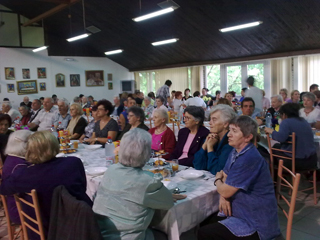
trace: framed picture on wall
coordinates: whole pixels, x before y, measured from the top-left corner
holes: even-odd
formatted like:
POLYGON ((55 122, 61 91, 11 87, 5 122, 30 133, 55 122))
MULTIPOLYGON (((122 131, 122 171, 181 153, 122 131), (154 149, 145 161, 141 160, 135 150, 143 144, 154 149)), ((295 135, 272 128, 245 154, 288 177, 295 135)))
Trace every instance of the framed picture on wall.
POLYGON ((56 87, 65 87, 65 75, 60 73, 59 73, 55 75, 56 83, 56 87))
POLYGON ((7 91, 8 93, 12 93, 15 92, 14 85, 15 84, 7 84, 7 91))
POLYGON ((80 74, 70 74, 70 86, 73 87, 80 86, 80 74))
POLYGON ((86 86, 104 86, 104 71, 102 70, 87 70, 89 71, 85 71, 85 74, 86 86))
POLYGON ((26 81, 17 81, 17 89, 18 95, 22 95, 38 93, 37 82, 37 80, 30 80, 26 81))
POLYGON ((22 73, 23 79, 30 79, 30 69, 22 69, 22 73))
POLYGON ((15 80, 15 71, 13 67, 5 67, 5 79, 8 80, 15 80))
POLYGON ((113 84, 114 83, 110 82, 108 84, 108 90, 113 90, 113 84))
POLYGON ((113 80, 113 76, 110 72, 107 76, 108 76, 108 81, 112 81, 113 80))
POLYGON ((43 82, 39 83, 40 88, 39 86, 40 91, 46 91, 46 83, 44 82, 43 82))
POLYGON ((41 68, 37 68, 37 74, 38 78, 47 78, 46 73, 46 68, 40 67, 41 68))

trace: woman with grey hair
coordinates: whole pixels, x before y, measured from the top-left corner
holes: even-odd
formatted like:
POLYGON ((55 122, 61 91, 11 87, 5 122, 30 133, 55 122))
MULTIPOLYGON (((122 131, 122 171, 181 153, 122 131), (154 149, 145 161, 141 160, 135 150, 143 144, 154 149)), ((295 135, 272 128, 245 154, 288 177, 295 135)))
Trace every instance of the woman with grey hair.
POLYGON ((303 103, 304 108, 299 109, 299 113, 300 117, 304 118, 311 126, 312 127, 316 127, 314 128, 320 129, 320 110, 314 107, 314 103, 316 102, 316 97, 313 93, 309 92, 306 93, 302 95, 303 103))
POLYGON ((230 153, 224 168, 216 174, 214 185, 215 185, 220 196, 219 209, 220 211, 211 222, 216 222, 203 226, 198 233, 198 239, 243 239, 262 240, 273 239, 281 234, 279 229, 278 214, 273 182, 270 173, 268 164, 258 151, 253 142, 257 134, 257 123, 248 116, 240 116, 233 119, 229 124, 229 131, 228 135, 229 141, 229 145, 235 148, 230 153))
MULTIPOLYGON (((154 239, 154 235, 148 227, 154 214, 155 209, 169 210, 173 205, 173 198, 176 198, 171 193, 162 183, 162 182, 154 177, 153 173, 141 169, 149 159, 151 152, 151 137, 149 133, 141 129, 136 128, 124 134, 122 139, 119 154, 119 163, 110 166, 104 175, 99 187, 94 203, 93 208, 104 239, 133 239, 150 240, 154 239)), ((187 197, 179 195, 182 198, 187 197)))
POLYGON ((144 111, 146 116, 151 117, 153 112, 154 108, 153 104, 151 103, 151 99, 150 97, 146 97, 145 96, 144 101, 142 105, 144 105, 143 108, 144 111))
POLYGON ((123 130, 117 138, 117 140, 121 140, 121 139, 125 133, 135 128, 139 128, 148 131, 149 129, 144 123, 145 117, 144 112, 141 108, 136 106, 133 106, 128 109, 128 113, 127 118, 128 118, 128 122, 123 130))
MULTIPOLYGON (((12 133, 9 137, 7 146, 5 150, 5 154, 7 155, 6 159, 3 165, 2 174, 2 179, 4 180, 8 178, 11 174, 16 166, 21 164, 26 166, 27 162, 25 161, 26 147, 28 137, 33 133, 27 130, 20 130, 12 133)), ((11 194, 7 198, 7 202, 10 220, 16 224, 20 224, 20 219, 18 211, 15 202, 14 198, 11 194)))
POLYGON ((180 129, 178 135, 178 139, 177 144, 173 152, 170 157, 170 159, 179 159, 179 164, 187 166, 193 166, 193 162, 195 153, 200 149, 202 144, 206 138, 209 132, 207 128, 203 126, 204 117, 205 115, 204 111, 202 107, 194 106, 188 106, 184 111, 184 116, 185 128, 180 129))
POLYGON ((228 143, 229 124, 236 116, 233 108, 228 105, 220 104, 212 108, 210 115, 210 133, 207 137, 201 148, 195 155, 193 162, 194 167, 199 170, 205 170, 209 171, 214 175, 223 169, 230 153, 233 148, 228 143))
POLYGON ((162 109, 168 111, 167 107, 163 105, 165 101, 165 100, 162 96, 158 96, 158 98, 157 96, 155 101, 156 105, 156 109, 162 109))

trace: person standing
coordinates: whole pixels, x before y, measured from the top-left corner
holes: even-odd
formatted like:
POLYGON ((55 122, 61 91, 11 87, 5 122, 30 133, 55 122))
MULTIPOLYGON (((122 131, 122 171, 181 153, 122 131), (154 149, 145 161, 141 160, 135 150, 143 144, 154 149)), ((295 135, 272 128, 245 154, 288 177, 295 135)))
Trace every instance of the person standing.
POLYGON ((164 103, 162 104, 167 105, 167 102, 171 101, 170 100, 170 88, 172 84, 171 80, 166 80, 165 84, 157 90, 156 97, 160 97, 159 96, 163 98, 164 99, 164 103))
POLYGON ((263 99, 261 90, 253 85, 255 80, 251 75, 246 81, 248 85, 249 89, 245 92, 245 97, 250 97, 254 100, 255 104, 255 106, 256 110, 261 112, 262 110, 262 99, 263 99))

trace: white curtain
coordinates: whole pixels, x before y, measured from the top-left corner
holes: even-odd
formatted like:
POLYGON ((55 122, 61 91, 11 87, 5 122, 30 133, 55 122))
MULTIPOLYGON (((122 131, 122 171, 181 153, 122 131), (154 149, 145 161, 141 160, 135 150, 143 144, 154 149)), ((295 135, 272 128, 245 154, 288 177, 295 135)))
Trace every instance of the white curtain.
POLYGON ((279 94, 280 89, 282 88, 286 88, 289 92, 289 93, 293 90, 292 87, 292 59, 290 58, 283 58, 285 59, 281 59, 271 60, 271 95, 274 95, 279 94))
POLYGON ((309 91, 309 86, 312 84, 316 84, 320 85, 320 55, 311 55, 309 56, 299 56, 298 59, 298 76, 299 86, 301 86, 303 91, 309 91))

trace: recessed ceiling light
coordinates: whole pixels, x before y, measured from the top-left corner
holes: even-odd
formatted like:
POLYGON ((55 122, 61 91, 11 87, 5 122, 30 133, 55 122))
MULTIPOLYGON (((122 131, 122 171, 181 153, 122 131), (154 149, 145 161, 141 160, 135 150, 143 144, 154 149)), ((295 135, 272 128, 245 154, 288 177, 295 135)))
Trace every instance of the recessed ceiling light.
POLYGON ((48 48, 48 46, 44 46, 31 50, 34 52, 38 52, 44 50, 48 48))
POLYGON ((114 50, 106 52, 105 51, 105 55, 110 55, 120 53, 124 52, 123 51, 122 49, 117 49, 119 50, 114 50))
POLYGON ((233 31, 235 30, 247 28, 257 26, 263 23, 262 21, 259 21, 255 22, 239 25, 226 28, 220 29, 219 30, 219 31, 224 32, 233 31))
POLYGON ((81 35, 80 35, 67 39, 65 39, 69 42, 75 41, 81 39, 85 38, 91 35, 92 34, 86 33, 81 35))
POLYGON ((177 42, 179 39, 177 38, 172 38, 174 39, 162 40, 164 41, 153 42, 152 45, 155 46, 166 44, 177 42))
POLYGON ((148 14, 135 18, 131 19, 134 21, 138 22, 148 19, 162 15, 167 13, 175 11, 173 7, 168 7, 170 8, 166 8, 152 13, 148 14))

